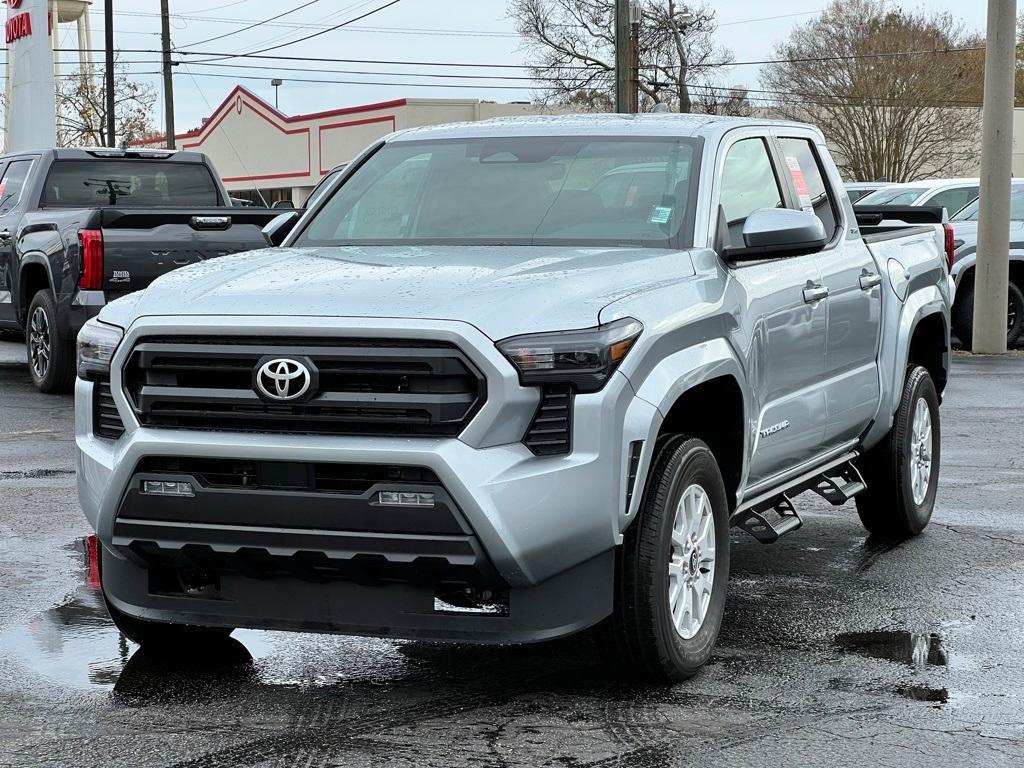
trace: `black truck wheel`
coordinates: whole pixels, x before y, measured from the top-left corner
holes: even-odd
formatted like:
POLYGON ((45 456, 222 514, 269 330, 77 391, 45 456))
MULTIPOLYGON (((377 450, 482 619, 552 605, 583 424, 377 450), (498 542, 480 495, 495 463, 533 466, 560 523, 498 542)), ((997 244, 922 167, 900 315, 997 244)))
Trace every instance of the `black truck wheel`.
POLYGON ((722 624, 729 569, 729 516, 726 492, 720 471, 710 449, 700 440, 679 436, 664 441, 655 455, 638 517, 626 532, 625 541, 616 554, 614 613, 597 628, 597 639, 611 670, 652 682, 682 681, 694 675, 709 658, 722 624))
MULTIPOLYGON (((954 330, 964 347, 969 350, 973 348, 973 330, 975 290, 973 279, 961 285, 957 293, 952 313, 952 321, 954 330)), ((1008 285, 1007 341, 1008 346, 1012 346, 1024 336, 1024 291, 1011 281, 1008 285)))
POLYGON ((66 339, 58 329, 56 304, 52 292, 48 290, 37 291, 30 304, 26 323, 25 336, 30 374, 34 385, 42 392, 51 394, 67 392, 71 390, 75 377, 75 360, 74 339, 66 339))
MULTIPOLYGON (((112 621, 118 630, 128 638, 147 650, 162 651, 192 650, 221 643, 229 637, 234 629, 217 627, 205 627, 149 621, 128 615, 114 606, 103 591, 103 598, 106 609, 112 621)), ((98 560, 101 588, 102 592, 102 565, 104 557, 103 548, 98 546, 98 560)))
POLYGON ((934 507, 940 466, 940 428, 938 395, 931 377, 925 368, 916 365, 908 371, 892 428, 886 438, 857 461, 867 487, 856 498, 856 507, 862 523, 869 532, 891 538, 902 538, 918 534, 928 525, 934 507))

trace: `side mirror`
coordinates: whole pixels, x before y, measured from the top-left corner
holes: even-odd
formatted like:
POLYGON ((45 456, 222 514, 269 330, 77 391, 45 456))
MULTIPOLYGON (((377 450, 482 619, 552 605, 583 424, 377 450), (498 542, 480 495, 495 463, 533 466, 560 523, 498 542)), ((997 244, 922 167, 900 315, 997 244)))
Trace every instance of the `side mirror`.
POLYGON ((292 200, 279 200, 273 203, 271 207, 273 209, 294 209, 295 207, 292 200))
POLYGON ((739 261, 786 257, 815 253, 822 250, 828 243, 829 239, 819 218, 812 212, 787 209, 765 208, 753 211, 746 219, 743 229, 744 247, 725 249, 724 257, 729 261, 739 261))
POLYGON ((277 247, 281 245, 284 240, 294 227, 299 218, 299 213, 293 210, 279 215, 274 218, 262 228, 262 234, 270 247, 277 247))

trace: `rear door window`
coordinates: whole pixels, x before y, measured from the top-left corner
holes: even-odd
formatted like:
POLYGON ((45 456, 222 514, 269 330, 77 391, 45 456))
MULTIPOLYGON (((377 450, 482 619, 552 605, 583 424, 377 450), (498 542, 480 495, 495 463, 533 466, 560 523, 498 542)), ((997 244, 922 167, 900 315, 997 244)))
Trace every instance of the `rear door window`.
POLYGON ((31 159, 11 161, 0 179, 0 214, 10 211, 18 204, 27 178, 33 162, 31 159))
POLYGON ((44 187, 44 204, 50 206, 79 207, 117 206, 122 207, 214 207, 222 205, 216 183, 207 167, 203 164, 160 160, 134 159, 94 159, 90 160, 57 160, 52 166, 44 187))
POLYGON ((825 232, 830 238, 834 235, 838 225, 838 219, 832 193, 810 140, 799 138, 781 138, 779 142, 793 188, 797 196, 797 204, 803 210, 814 213, 822 222, 825 232))

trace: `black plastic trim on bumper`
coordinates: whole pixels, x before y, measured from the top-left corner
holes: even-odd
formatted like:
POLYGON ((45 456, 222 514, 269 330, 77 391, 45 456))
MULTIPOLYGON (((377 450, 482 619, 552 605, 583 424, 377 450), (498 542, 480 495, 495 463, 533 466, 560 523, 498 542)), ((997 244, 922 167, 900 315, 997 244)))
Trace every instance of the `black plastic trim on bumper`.
POLYGON ((468 615, 436 610, 434 588, 409 583, 369 586, 349 581, 315 583, 289 578, 256 579, 237 573, 222 576, 217 598, 149 593, 147 567, 105 551, 103 559, 103 586, 106 596, 120 611, 147 620, 208 626, 242 627, 492 644, 542 641, 579 632, 607 617, 612 611, 614 551, 610 550, 530 588, 507 590, 508 615, 468 615))
POLYGON ((206 487, 191 473, 139 472, 133 476, 117 514, 117 523, 130 520, 184 523, 200 527, 218 525, 332 531, 371 532, 384 534, 439 535, 467 535, 471 532, 448 493, 439 485, 403 483, 376 483, 364 492, 352 495, 326 492, 255 488, 251 489, 206 487), (429 492, 434 495, 434 507, 384 506, 377 502, 379 491, 429 492), (146 480, 188 482, 193 488, 193 497, 152 495, 141 492, 146 480))

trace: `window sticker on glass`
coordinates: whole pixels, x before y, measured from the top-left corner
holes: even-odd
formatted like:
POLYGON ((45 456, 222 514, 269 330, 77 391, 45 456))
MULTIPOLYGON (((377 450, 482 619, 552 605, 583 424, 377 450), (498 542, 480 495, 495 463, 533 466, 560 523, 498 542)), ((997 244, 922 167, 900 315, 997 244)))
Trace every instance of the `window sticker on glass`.
POLYGON ((799 203, 803 211, 810 212, 814 211, 809 191, 804 175, 797 158, 786 155, 786 161, 798 198, 799 203))
POLYGON ((654 206, 649 219, 650 223, 659 224, 668 224, 673 208, 665 206, 654 206))

